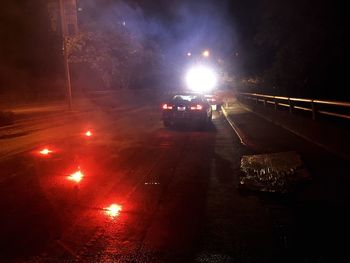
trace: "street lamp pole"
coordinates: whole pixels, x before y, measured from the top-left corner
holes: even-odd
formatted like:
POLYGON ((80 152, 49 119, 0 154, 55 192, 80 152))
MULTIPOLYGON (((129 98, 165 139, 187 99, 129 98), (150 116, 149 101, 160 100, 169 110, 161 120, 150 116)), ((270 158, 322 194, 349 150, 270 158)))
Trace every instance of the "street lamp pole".
POLYGON ((64 10, 63 1, 64 0, 59 0, 60 13, 61 23, 61 28, 63 43, 64 66, 65 70, 66 91, 66 93, 69 110, 73 109, 72 108, 72 94, 71 83, 69 65, 67 47, 67 41, 66 22, 66 18, 64 10))

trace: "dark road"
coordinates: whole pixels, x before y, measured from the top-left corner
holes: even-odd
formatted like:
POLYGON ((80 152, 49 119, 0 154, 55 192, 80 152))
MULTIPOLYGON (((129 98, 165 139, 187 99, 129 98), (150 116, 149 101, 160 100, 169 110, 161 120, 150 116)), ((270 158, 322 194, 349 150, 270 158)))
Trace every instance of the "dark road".
MULTIPOLYGON (((203 131, 192 127, 182 127, 167 129, 162 126, 157 102, 126 110, 109 103, 96 101, 98 111, 76 114, 67 121, 67 116, 55 117, 55 127, 39 129, 21 140, 32 140, 19 152, 0 160, 1 177, 0 182, 0 262, 328 262, 333 261, 343 253, 341 237, 346 237, 347 223, 345 214, 349 195, 346 162, 251 114, 240 114, 232 117, 257 147, 253 148, 242 146, 221 112, 215 113, 212 125, 203 131), (240 162, 243 155, 283 151, 294 150, 300 153, 313 179, 290 194, 260 193, 239 190, 240 162), (83 175, 80 182, 69 180, 69 176, 78 171, 83 175), (107 208, 114 203, 122 209, 111 216, 107 208), (42 156, 38 152, 44 145, 53 151, 46 156, 42 156), (87 127, 93 130, 91 138, 82 135, 87 127)), ((16 145, 17 138, 2 138, 2 145, 16 145)))

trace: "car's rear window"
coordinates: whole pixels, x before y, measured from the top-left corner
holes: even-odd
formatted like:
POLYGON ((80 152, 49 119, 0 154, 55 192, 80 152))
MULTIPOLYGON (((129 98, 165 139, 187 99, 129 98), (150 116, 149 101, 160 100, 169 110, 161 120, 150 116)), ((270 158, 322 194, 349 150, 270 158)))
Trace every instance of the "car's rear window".
POLYGON ((196 101, 200 100, 200 97, 195 95, 175 95, 173 98, 173 100, 178 101, 180 100, 185 101, 191 102, 192 101, 196 101))

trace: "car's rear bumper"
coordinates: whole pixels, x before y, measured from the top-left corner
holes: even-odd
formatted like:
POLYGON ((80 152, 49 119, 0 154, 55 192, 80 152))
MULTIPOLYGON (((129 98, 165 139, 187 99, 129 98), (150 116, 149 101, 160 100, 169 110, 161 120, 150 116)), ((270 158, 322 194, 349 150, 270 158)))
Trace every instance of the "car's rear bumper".
POLYGON ((163 121, 174 122, 180 122, 205 121, 207 117, 207 116, 206 112, 178 112, 172 111, 170 112, 163 112, 162 117, 163 121))

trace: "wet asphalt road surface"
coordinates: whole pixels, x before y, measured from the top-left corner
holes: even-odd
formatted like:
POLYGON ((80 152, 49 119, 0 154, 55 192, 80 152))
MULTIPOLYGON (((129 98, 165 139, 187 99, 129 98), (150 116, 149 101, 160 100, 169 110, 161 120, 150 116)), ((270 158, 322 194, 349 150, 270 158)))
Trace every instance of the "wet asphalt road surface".
POLYGON ((117 111, 107 111, 103 120, 103 128, 99 129, 88 139, 80 134, 45 142, 53 147, 54 152, 47 157, 39 156, 36 148, 1 161, 0 206, 0 262, 332 262, 343 255, 345 247, 340 237, 347 237, 347 222, 346 212, 348 199, 346 162, 329 154, 283 130, 249 114, 245 116, 234 116, 236 122, 256 144, 255 148, 243 147, 220 112, 214 115, 213 125, 204 130, 199 130, 195 127, 162 128, 157 107, 143 111, 143 116, 136 112, 134 117, 125 113, 124 120, 117 111), (238 190, 241 155, 288 150, 299 151, 313 177, 312 181, 289 195, 267 194, 238 190), (66 179, 69 175, 79 170, 85 175, 79 183, 66 179), (121 206, 121 211, 113 216, 108 215, 106 210, 112 203, 121 206))

